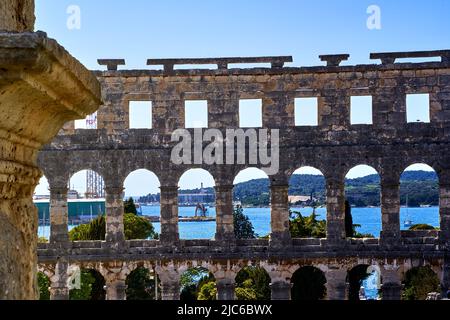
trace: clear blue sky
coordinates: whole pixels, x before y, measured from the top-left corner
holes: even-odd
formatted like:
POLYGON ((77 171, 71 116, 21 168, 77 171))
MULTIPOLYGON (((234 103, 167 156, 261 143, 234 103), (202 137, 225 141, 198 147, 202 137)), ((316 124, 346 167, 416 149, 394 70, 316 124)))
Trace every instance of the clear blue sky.
MULTIPOLYGON (((90 69, 102 69, 96 64, 97 58, 125 58, 129 69, 137 68, 144 69, 147 58, 241 56, 290 55, 294 57, 293 66, 321 65, 318 54, 349 53, 351 57, 347 64, 370 63, 369 52, 444 49, 450 48, 450 18, 450 0, 411 1, 403 0, 344 0, 340 1, 328 0, 303 1, 299 0, 191 0, 187 1, 171 0, 94 0, 36 0, 37 23, 36 28, 47 32, 90 69), (366 23, 369 16, 367 9, 372 4, 381 8, 381 30, 369 30, 366 23), (80 7, 81 19, 80 29, 70 30, 67 26, 68 15, 67 10, 71 4, 80 7)), ((142 184, 149 185, 148 180, 141 174, 128 189, 128 194, 138 195, 142 184)), ((184 187, 198 187, 202 181, 208 184, 206 175, 196 175, 184 187)), ((370 174, 369 170, 359 170, 354 176, 370 174)), ((244 175, 240 180, 248 180, 254 176, 244 175)))

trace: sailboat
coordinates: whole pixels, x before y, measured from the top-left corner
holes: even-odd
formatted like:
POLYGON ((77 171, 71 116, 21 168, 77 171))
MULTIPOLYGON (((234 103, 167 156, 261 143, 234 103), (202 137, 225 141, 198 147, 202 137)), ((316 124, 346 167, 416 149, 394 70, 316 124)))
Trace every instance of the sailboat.
POLYGON ((404 226, 405 228, 409 228, 413 226, 414 224, 412 220, 410 219, 409 212, 409 198, 407 194, 406 199, 406 215, 407 217, 405 221, 404 222, 404 226))

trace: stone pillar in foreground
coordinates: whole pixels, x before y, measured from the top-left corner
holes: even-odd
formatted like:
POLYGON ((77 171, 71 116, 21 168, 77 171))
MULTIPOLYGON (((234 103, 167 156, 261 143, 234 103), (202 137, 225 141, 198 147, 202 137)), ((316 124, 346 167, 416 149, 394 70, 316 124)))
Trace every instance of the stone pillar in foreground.
POLYGON ((233 213, 233 185, 219 185, 215 187, 216 205, 216 232, 215 239, 219 241, 231 241, 235 240, 234 228, 233 213))
POLYGON ((125 240, 124 231, 124 215, 123 192, 124 188, 120 187, 105 187, 106 199, 105 207, 106 213, 106 242, 113 244, 117 244, 121 243, 125 240))
POLYGON ((161 192, 160 196, 161 218, 161 230, 160 241, 165 244, 173 244, 179 241, 178 220, 178 186, 161 186, 160 188, 161 192))
POLYGON ((34 12, 34 0, 2 0, 0 3, 0 31, 15 32, 25 32, 34 30, 35 17, 34 12))
POLYGON ((401 236, 400 229, 400 187, 399 182, 381 180, 381 200, 382 222, 382 230, 381 239, 384 244, 396 244, 399 240, 401 236))
POLYGON ((291 242, 291 237, 289 227, 290 226, 289 221, 290 220, 289 213, 289 206, 288 193, 289 185, 275 185, 271 184, 271 229, 270 242, 271 246, 280 246, 280 247, 289 245, 291 242))
POLYGON ((346 238, 345 229, 345 194, 344 181, 340 181, 330 180, 327 179, 326 188, 327 200, 326 198, 327 208, 327 238, 331 243, 342 242, 346 238))
POLYGON ((69 264, 65 260, 61 260, 56 263, 55 271, 54 275, 50 279, 50 300, 69 300, 68 274, 69 264))
POLYGON ((270 284, 271 292, 271 300, 279 300, 286 301, 291 300, 292 285, 290 282, 284 281, 278 281, 270 284))
POLYGON ((68 230, 68 202, 67 198, 68 190, 67 186, 58 185, 60 186, 50 186, 50 243, 63 243, 69 241, 68 230))
POLYGON ((53 138, 67 121, 84 118, 95 111, 101 103, 100 85, 96 77, 53 40, 48 38, 44 32, 32 32, 20 33, 24 31, 32 31, 34 27, 33 0, 1 0, 0 5, 0 81, 0 253, 0 300, 30 300, 38 298, 37 277, 37 246, 38 214, 32 200, 32 195, 42 175, 37 163, 39 150, 53 138))
POLYGON ((325 274, 327 282, 326 284, 327 292, 327 300, 347 300, 347 285, 346 281, 347 275, 347 271, 338 269, 329 269, 325 274))
POLYGON ((235 294, 235 280, 230 278, 225 278, 227 279, 223 279, 216 281, 217 295, 217 300, 220 301, 232 301, 236 299, 235 294))

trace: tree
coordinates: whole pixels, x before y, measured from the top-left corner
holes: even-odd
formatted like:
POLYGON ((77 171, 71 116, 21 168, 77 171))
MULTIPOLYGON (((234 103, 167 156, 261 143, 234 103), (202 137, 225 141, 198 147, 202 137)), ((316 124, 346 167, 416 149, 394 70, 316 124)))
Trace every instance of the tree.
POLYGON ((260 267, 255 267, 251 266, 243 268, 237 275, 236 278, 236 285, 238 288, 251 289, 254 294, 256 300, 262 301, 263 300, 271 300, 271 293, 270 284, 271 280, 270 277, 264 269, 260 267))
POLYGON ((70 290, 69 295, 69 299, 72 300, 91 300, 92 297, 93 285, 95 283, 95 279, 93 275, 88 271, 82 269, 81 274, 80 288, 70 290))
POLYGON ((350 202, 348 201, 349 200, 345 201, 345 227, 346 237, 350 238, 354 236, 354 228, 350 202))
POLYGON ((303 217, 300 212, 292 212, 291 210, 290 214, 291 218, 290 223, 290 232, 292 238, 326 238, 326 221, 317 219, 317 215, 314 210, 311 216, 307 217, 303 217))
MULTIPOLYGON (((205 268, 198 267, 196 268, 191 268, 182 274, 180 281, 181 287, 182 288, 180 297, 182 301, 189 302, 193 302, 198 300, 199 294, 203 286, 211 282, 215 282, 214 276, 205 268)), ((203 293, 206 294, 206 291, 203 293)))
POLYGON ((69 232, 69 237, 70 241, 88 241, 105 240, 106 228, 106 220, 104 216, 99 216, 97 219, 93 220, 88 224, 83 224, 76 227, 69 232))
POLYGON ((124 202, 124 211, 125 213, 129 213, 137 215, 137 210, 136 206, 132 197, 129 198, 129 199, 124 202))
POLYGON ((243 209, 241 206, 237 206, 233 213, 234 229, 236 239, 254 239, 258 237, 258 236, 254 231, 253 225, 252 224, 249 218, 243 213, 243 209))
POLYGON ((404 285, 405 285, 402 298, 405 300, 425 300, 429 293, 436 292, 440 292, 440 283, 439 279, 429 265, 424 267, 419 267, 413 268, 407 271, 405 275, 404 285))
POLYGON ((151 222, 144 218, 131 213, 124 214, 124 231, 126 240, 147 239, 151 238, 152 239, 158 239, 159 235, 155 231, 153 226, 151 222))
MULTIPOLYGON (((140 217, 131 213, 124 214, 124 232, 126 240, 150 239, 158 239, 159 235, 154 230, 152 223, 142 217, 140 217)), ((94 220, 93 220, 88 224, 83 224, 76 227, 69 232, 69 237, 71 241, 86 241, 105 240, 106 228, 106 221, 104 216, 101 216, 94 220)))
POLYGON ((371 234, 361 234, 356 230, 362 226, 358 224, 353 224, 353 219, 351 211, 351 207, 350 202, 346 199, 345 206, 345 227, 346 237, 349 238, 373 238, 375 237, 371 234))
POLYGON ((147 268, 140 267, 135 270, 129 274, 126 280, 127 290, 126 292, 127 300, 156 300, 155 293, 155 279, 150 277, 150 272, 147 268))
POLYGON ((40 300, 50 300, 50 293, 49 289, 50 285, 50 281, 48 277, 43 273, 42 272, 38 272, 37 277, 38 281, 38 285, 40 297, 40 300))
POLYGON ((217 292, 216 284, 215 281, 211 281, 202 285, 199 290, 197 300, 204 301, 211 301, 216 300, 217 292))

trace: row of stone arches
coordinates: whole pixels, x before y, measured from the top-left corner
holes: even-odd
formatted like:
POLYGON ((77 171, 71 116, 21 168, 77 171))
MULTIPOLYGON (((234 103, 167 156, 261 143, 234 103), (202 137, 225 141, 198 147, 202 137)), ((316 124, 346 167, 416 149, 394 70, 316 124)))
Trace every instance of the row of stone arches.
MULTIPOLYGON (((381 230, 380 194, 381 194, 380 176, 374 168, 364 165, 354 167, 348 172, 345 182, 346 199, 355 207, 369 207, 373 210, 355 210, 355 223, 361 225, 360 233, 379 237, 381 230), (371 188, 368 192, 359 194, 347 186, 350 179, 368 177, 366 183, 371 184, 371 188)), ((266 208, 245 209, 247 214, 255 225, 256 233, 264 237, 271 233, 270 211, 270 179, 261 169, 249 168, 240 172, 234 179, 234 199, 247 205, 256 206, 262 203, 266 208), (257 199, 252 199, 251 188, 244 188, 239 184, 253 179, 260 179, 254 188, 261 187, 267 188, 268 192, 263 194, 257 199), (238 191, 240 196, 235 196, 238 191)), ((293 211, 300 210, 304 216, 313 213, 312 206, 319 219, 327 220, 326 197, 326 179, 320 170, 312 167, 304 167, 295 171, 289 182, 289 203, 293 211)), ((216 183, 213 176, 207 171, 202 169, 191 169, 183 174, 178 182, 179 188, 193 193, 180 196, 179 215, 188 217, 194 215, 196 210, 191 208, 199 202, 204 202, 209 207, 208 214, 211 218, 215 218, 216 183)), ((145 215, 160 216, 160 202, 159 191, 161 184, 156 174, 145 169, 140 169, 131 173, 124 181, 124 198, 142 196, 143 201, 150 205, 142 207, 140 213, 145 215)), ((216 231, 216 222, 212 219, 203 224, 202 228, 194 228, 193 224, 180 224, 180 239, 212 239, 216 231)), ((429 224, 439 228, 439 209, 435 207, 428 210, 416 210, 400 209, 401 214, 402 230, 406 227, 402 224, 411 218, 407 216, 412 212, 415 224, 429 224), (430 211, 428 216, 421 215, 425 211, 430 211)), ((86 185, 85 183, 86 171, 81 171, 71 176, 71 189, 75 190, 80 194, 85 194, 86 185)), ((402 184, 400 188, 400 204, 408 207, 408 185, 404 189, 402 184)), ((420 170, 434 172, 432 168, 424 164, 417 164, 409 167, 405 170, 404 174, 411 170, 420 170)), ((44 177, 37 189, 36 194, 42 193, 46 188, 48 194, 48 182, 44 177)), ((439 191, 436 183, 436 199, 430 199, 435 205, 439 200, 439 191)), ((50 233, 40 228, 40 236, 45 236, 50 233)), ((160 225, 156 223, 156 231, 160 231, 160 225)), ((51 216, 47 212, 47 220, 51 216)), ((100 213, 94 212, 94 216, 100 213)))
MULTIPOLYGON (((242 267, 230 276, 224 279, 220 273, 214 273, 209 269, 203 266, 189 267, 179 276, 179 283, 167 289, 168 285, 160 280, 158 272, 153 268, 146 265, 139 265, 129 272, 124 279, 123 284, 119 285, 112 282, 107 275, 96 267, 90 266, 80 268, 72 266, 71 275, 68 279, 67 299, 74 300, 112 300, 116 299, 137 300, 166 300, 168 295, 165 291, 172 291, 168 296, 186 302, 218 300, 237 300, 242 301, 249 300, 260 301, 277 299, 278 284, 273 284, 271 277, 266 269, 258 265, 250 265, 242 267)), ((283 299, 306 301, 330 299, 339 299, 355 301, 360 300, 370 300, 393 299, 390 295, 390 279, 386 281, 386 288, 382 289, 384 282, 381 269, 378 265, 358 264, 339 271, 340 276, 344 281, 336 286, 336 277, 325 265, 315 265, 293 266, 290 277, 285 280, 287 291, 283 299)), ((429 265, 412 267, 405 271, 401 282, 396 290, 403 291, 402 299, 411 300, 424 300, 430 292, 441 292, 439 274, 429 265), (414 291, 410 288, 414 285, 414 291)), ((49 300, 55 297, 51 295, 56 291, 61 295, 61 287, 55 289, 54 282, 54 273, 48 271, 45 267, 41 267, 38 273, 38 280, 41 300, 49 300)))

